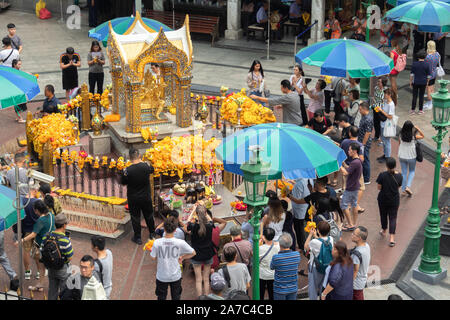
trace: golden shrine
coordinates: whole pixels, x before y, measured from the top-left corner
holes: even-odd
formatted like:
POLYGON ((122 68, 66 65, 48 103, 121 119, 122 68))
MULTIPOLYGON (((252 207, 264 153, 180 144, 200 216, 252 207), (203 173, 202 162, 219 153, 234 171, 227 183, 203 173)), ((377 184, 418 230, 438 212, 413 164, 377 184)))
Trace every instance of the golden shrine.
POLYGON ((165 113, 171 107, 176 107, 176 126, 186 128, 192 125, 192 108, 190 104, 190 92, 191 88, 193 52, 189 29, 189 18, 187 14, 183 27, 177 30, 164 32, 161 27, 160 32, 155 32, 147 27, 137 11, 135 21, 123 35, 115 33, 110 23, 110 35, 108 41, 108 55, 111 67, 112 89, 112 114, 120 114, 125 120, 125 133, 139 133, 143 127, 151 126, 157 124, 172 123, 165 113), (160 76, 154 76, 147 67, 152 63, 160 64, 160 76))

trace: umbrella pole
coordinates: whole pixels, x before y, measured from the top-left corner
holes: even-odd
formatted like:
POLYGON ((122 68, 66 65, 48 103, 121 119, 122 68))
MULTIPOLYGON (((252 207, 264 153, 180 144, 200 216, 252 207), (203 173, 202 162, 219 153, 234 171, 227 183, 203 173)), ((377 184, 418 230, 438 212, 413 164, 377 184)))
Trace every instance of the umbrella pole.
POLYGON ((16 200, 17 220, 17 236, 19 252, 19 291, 20 289, 19 297, 24 295, 23 286, 24 273, 23 266, 23 249, 22 236, 21 215, 20 213, 22 208, 21 205, 19 187, 20 189, 19 172, 19 168, 16 163, 15 168, 15 172, 16 194, 16 200))
MULTIPOLYGON (((275 58, 270 56, 270 41, 271 35, 270 18, 270 9, 271 1, 269 0, 268 3, 268 20, 267 22, 268 26, 267 33, 268 31, 267 49, 267 53, 266 60, 274 60, 275 58)), ((264 58, 263 56, 262 59, 264 58)))

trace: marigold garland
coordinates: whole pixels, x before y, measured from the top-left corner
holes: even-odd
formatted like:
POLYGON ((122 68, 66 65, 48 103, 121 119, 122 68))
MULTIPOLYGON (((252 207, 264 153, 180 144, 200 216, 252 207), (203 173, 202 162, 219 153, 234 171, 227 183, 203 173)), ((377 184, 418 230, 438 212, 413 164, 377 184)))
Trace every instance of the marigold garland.
POLYGON ((241 92, 232 94, 227 96, 223 101, 220 110, 221 117, 226 120, 234 124, 238 123, 238 119, 237 111, 240 104, 242 110, 240 114, 240 124, 245 125, 253 125, 257 124, 266 123, 276 122, 276 119, 272 111, 268 108, 264 107, 260 104, 258 104, 253 100, 246 96, 245 89, 242 89, 241 92))
POLYGON ((79 134, 77 130, 74 130, 74 123, 66 119, 64 114, 54 113, 56 114, 51 114, 39 119, 34 119, 27 125, 27 130, 32 141, 33 141, 34 149, 38 154, 40 159, 42 156, 44 144, 49 141, 53 150, 59 148, 77 144, 79 140, 79 134))
POLYGON ((206 175, 217 172, 217 170, 223 170, 223 163, 216 158, 214 150, 222 141, 212 138, 209 140, 204 140, 202 135, 188 135, 180 137, 167 137, 155 143, 153 147, 147 150, 144 155, 143 159, 151 162, 155 170, 155 178, 161 175, 175 176, 177 173, 181 181, 184 172, 189 173, 198 170, 203 169, 206 175))

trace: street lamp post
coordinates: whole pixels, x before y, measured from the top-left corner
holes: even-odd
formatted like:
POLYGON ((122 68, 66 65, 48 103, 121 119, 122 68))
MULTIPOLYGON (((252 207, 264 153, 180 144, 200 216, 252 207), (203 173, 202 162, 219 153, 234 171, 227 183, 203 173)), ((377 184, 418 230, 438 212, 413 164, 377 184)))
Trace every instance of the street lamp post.
POLYGON ((253 207, 254 211, 250 222, 254 229, 253 238, 253 255, 252 278, 252 300, 260 300, 259 285, 259 251, 260 229, 261 212, 263 211, 263 207, 267 204, 268 199, 265 195, 266 191, 268 176, 268 170, 269 164, 262 162, 259 157, 259 151, 262 149, 258 146, 252 146, 249 148, 254 154, 253 158, 249 161, 241 165, 240 169, 242 170, 243 174, 246 195, 244 201, 249 206, 253 207))
POLYGON ((433 104, 433 120, 431 124, 438 132, 433 139, 437 144, 435 163, 434 180, 433 188, 432 205, 428 212, 427 223, 424 234, 425 238, 423 252, 421 256, 421 261, 419 267, 413 271, 413 278, 431 284, 436 284, 446 278, 447 274, 447 270, 441 268, 439 252, 441 232, 440 231, 440 211, 438 207, 438 199, 440 172, 441 148, 443 139, 447 133, 446 127, 450 125, 449 119, 450 111, 450 94, 446 88, 450 81, 444 80, 437 81, 441 87, 437 93, 432 94, 433 104))

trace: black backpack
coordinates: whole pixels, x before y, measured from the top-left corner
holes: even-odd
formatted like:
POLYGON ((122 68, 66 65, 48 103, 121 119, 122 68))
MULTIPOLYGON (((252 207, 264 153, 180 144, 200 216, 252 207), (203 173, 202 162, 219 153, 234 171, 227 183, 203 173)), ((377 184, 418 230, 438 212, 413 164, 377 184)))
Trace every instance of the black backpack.
POLYGON ((47 269, 58 270, 62 269, 65 263, 65 262, 60 250, 58 241, 59 237, 58 235, 55 235, 51 233, 47 233, 47 237, 44 243, 41 252, 42 259, 41 257, 42 262, 47 269))
POLYGON ((359 264, 361 265, 363 261, 363 259, 361 254, 357 249, 356 251, 356 247, 350 250, 350 256, 352 256, 352 255, 357 257, 360 263, 359 264))
POLYGON ((103 267, 102 262, 98 259, 94 259, 94 263, 97 263, 99 267, 99 272, 98 272, 100 280, 101 280, 102 286, 103 284, 103 267))
MULTIPOLYGON (((228 294, 226 300, 250 300, 250 299, 246 292, 240 290, 232 289, 228 294)), ((227 267, 226 265, 222 267, 224 277, 226 281, 229 288, 231 288, 231 286, 230 275, 227 267)))

